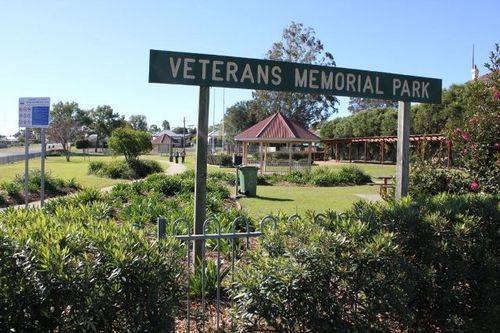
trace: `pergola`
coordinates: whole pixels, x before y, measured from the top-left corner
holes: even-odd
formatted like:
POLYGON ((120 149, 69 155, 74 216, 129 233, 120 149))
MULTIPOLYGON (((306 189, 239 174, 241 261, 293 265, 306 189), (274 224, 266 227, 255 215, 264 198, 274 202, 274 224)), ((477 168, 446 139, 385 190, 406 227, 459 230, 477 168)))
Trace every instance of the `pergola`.
MULTIPOLYGON (((364 162, 367 162, 367 145, 370 143, 376 143, 379 145, 380 153, 380 165, 385 163, 384 157, 385 147, 385 143, 397 143, 397 136, 378 136, 376 137, 336 138, 328 139, 323 139, 322 142, 324 145, 324 160, 326 160, 327 152, 331 147, 335 147, 335 160, 340 161, 339 147, 344 144, 348 146, 348 156, 349 162, 352 162, 352 156, 351 152, 352 148, 352 143, 364 143, 364 162)), ((450 168, 452 161, 452 143, 447 137, 441 134, 424 134, 420 135, 410 135, 410 142, 415 142, 423 157, 425 154, 425 145, 421 144, 424 142, 438 142, 445 143, 447 147, 447 167, 450 168)))
POLYGON ((278 112, 259 122, 235 136, 234 141, 242 143, 243 156, 242 160, 243 164, 248 164, 248 150, 250 144, 259 145, 259 164, 261 173, 265 171, 267 163, 267 151, 270 144, 286 144, 289 154, 289 165, 292 165, 292 150, 294 145, 308 143, 308 165, 311 165, 312 142, 320 142, 320 138, 310 131, 302 127, 297 123, 287 118, 278 112))

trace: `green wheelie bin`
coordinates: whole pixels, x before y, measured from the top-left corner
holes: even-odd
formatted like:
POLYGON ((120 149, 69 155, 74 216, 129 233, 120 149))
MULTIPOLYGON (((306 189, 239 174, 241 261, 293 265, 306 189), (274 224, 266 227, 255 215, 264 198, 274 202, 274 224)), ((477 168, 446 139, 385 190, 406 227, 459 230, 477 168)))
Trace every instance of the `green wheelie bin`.
POLYGON ((257 190, 257 173, 259 168, 255 166, 241 166, 238 168, 239 180, 239 193, 245 195, 249 197, 255 197, 257 190))

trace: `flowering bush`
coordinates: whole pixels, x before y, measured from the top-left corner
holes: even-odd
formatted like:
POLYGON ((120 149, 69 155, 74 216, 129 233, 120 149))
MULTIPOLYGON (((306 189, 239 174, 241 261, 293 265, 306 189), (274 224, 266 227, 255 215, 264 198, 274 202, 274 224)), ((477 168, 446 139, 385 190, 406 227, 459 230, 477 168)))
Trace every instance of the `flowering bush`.
POLYGON ((451 135, 459 165, 465 169, 473 178, 468 188, 472 191, 476 191, 498 193, 500 174, 500 145, 499 141, 500 135, 500 96, 499 92, 500 76, 498 72, 490 73, 488 80, 478 80, 467 85, 466 92, 466 109, 469 116, 462 127, 454 130, 451 135))

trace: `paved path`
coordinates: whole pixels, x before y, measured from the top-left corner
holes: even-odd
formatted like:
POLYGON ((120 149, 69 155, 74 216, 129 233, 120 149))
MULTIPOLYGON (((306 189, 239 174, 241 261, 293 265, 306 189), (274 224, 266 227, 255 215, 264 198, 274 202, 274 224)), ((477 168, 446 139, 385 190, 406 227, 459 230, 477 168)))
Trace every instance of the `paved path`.
POLYGON ((183 172, 187 169, 185 165, 184 164, 171 162, 165 161, 169 166, 166 172, 167 175, 173 175, 178 174, 183 172))
POLYGON ((382 197, 378 194, 354 194, 357 196, 361 198, 370 202, 374 202, 381 201, 382 199, 382 197))
MULTIPOLYGON (((168 164, 168 169, 164 172, 168 175, 175 175, 183 172, 187 169, 185 165, 183 164, 177 164, 173 162, 165 161, 159 161, 168 164)), ((40 208, 41 206, 41 202, 39 201, 33 201, 28 204, 29 208, 40 208)), ((106 192, 106 193, 111 191, 114 185, 112 186, 105 187, 100 189, 101 192, 106 192)), ((26 204, 22 204, 14 206, 13 205, 14 209, 24 208, 26 204)), ((54 198, 49 198, 44 201, 46 202, 59 197, 52 197, 54 198)), ((136 179, 138 180, 133 180, 129 182, 141 181, 143 179, 136 179)), ((79 192, 75 192, 67 195, 73 195, 79 192)), ((5 208, 0 208, 0 210, 7 209, 5 208)))

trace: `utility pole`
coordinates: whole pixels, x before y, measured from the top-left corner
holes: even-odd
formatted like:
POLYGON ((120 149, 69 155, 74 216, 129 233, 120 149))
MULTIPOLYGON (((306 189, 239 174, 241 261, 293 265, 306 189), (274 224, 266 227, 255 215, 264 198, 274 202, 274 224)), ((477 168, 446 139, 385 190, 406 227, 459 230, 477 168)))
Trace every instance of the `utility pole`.
POLYGON ((182 146, 184 152, 185 150, 185 134, 186 128, 185 121, 185 117, 183 117, 183 131, 182 146))
POLYGON ((221 129, 221 134, 222 150, 224 153, 225 149, 225 110, 225 88, 223 88, 223 108, 222 106, 223 111, 221 129))
MULTIPOLYGON (((209 86, 200 86, 198 120, 196 142, 196 156, 195 179, 195 194, 194 229, 194 234, 198 235, 203 234, 203 227, 206 217, 206 189, 207 167, 207 137, 209 118, 209 86)), ((202 258, 204 243, 200 240, 196 240, 194 246, 195 258, 199 260, 202 258)))
POLYGON ((211 136, 212 142, 211 141, 212 148, 212 154, 215 154, 215 89, 213 89, 213 111, 212 128, 211 136))

